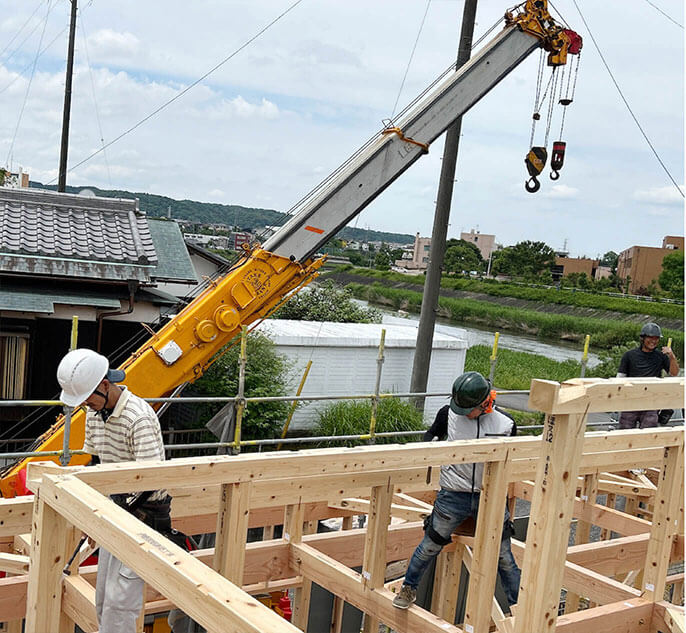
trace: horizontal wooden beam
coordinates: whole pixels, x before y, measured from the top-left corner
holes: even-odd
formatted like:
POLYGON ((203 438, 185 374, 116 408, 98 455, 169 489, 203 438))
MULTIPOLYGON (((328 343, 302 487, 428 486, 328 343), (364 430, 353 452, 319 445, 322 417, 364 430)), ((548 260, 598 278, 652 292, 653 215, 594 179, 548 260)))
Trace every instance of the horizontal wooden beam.
POLYGON ((558 616, 555 633, 587 633, 591 632, 614 633, 652 633, 650 625, 653 609, 653 602, 638 598, 634 598, 577 612, 558 616))
POLYGON ((23 555, 0 552, 0 571, 10 573, 16 575, 27 573, 29 568, 29 556, 23 555))
POLYGON ((684 401, 684 377, 669 377, 663 379, 657 378, 573 379, 560 384, 556 382, 536 379, 532 380, 529 400, 528 404, 529 408, 554 414, 568 414, 597 412, 628 411, 667 408, 680 408, 684 401))
POLYGON ((98 626, 95 603, 95 588, 85 579, 81 575, 65 576, 64 583, 63 604, 62 604, 64 612, 86 633, 98 632, 98 626))

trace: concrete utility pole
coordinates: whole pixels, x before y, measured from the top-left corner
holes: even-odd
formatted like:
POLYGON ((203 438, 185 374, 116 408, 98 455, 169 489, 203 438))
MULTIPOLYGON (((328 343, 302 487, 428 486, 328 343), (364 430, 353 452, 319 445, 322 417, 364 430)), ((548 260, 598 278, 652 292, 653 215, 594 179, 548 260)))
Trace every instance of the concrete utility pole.
MULTIPOLYGON (((452 197, 462 118, 461 117, 447 130, 431 241, 429 260, 424 288, 411 382, 411 392, 425 392, 427 387, 434 329, 440 287, 440 283, 452 197)), ((457 70, 469 60, 472 46, 477 0, 465 0, 456 68, 457 70)), ((424 398, 417 400, 417 407, 423 409, 424 398)), ((448 383, 455 377, 446 377, 448 383)))
POLYGON ((64 192, 66 187, 67 163, 68 150, 72 84, 74 53, 74 46, 77 10, 77 0, 71 0, 71 15, 68 48, 68 52, 66 72, 64 104, 59 171, 57 192, 64 192))

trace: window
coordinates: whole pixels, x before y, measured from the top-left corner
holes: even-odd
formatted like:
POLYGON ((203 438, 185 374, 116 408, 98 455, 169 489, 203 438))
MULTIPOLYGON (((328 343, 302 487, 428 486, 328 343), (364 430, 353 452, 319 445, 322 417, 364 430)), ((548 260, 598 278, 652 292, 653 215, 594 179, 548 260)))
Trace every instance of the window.
POLYGON ((28 336, 0 334, 0 371, 2 379, 0 386, 0 397, 7 399, 22 399, 24 395, 27 374, 28 354, 28 336))

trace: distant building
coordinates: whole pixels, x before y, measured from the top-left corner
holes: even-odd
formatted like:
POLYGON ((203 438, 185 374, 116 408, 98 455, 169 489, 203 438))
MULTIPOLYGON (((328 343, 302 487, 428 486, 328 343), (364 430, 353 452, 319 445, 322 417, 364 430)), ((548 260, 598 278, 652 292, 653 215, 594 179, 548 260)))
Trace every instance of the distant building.
POLYGON ((633 246, 623 251, 619 254, 617 266, 617 275, 623 280, 630 278, 628 292, 634 294, 640 289, 648 287, 653 281, 657 282, 662 269, 662 263, 665 256, 675 250, 684 250, 684 236, 666 236, 663 240, 662 247, 633 246))
POLYGON ((411 251, 409 250, 405 251, 401 259, 394 262, 396 267, 403 268, 409 270, 426 270, 428 266, 431 242, 431 238, 427 237, 421 237, 419 233, 416 233, 414 244, 411 251))
POLYGON ((227 236, 202 234, 184 233, 184 240, 203 246, 206 246, 223 249, 229 249, 230 238, 227 236))
POLYGON ((469 233, 463 232, 460 235, 460 239, 473 244, 476 245, 479 250, 484 261, 488 261, 496 246, 495 243, 495 235, 481 233, 477 230, 471 229, 469 233))
POLYGON ((0 184, 1 186, 14 189, 25 188, 29 188, 29 174, 23 172, 21 168, 20 168, 18 173, 15 173, 0 169, 0 172, 4 172, 4 178, 0 177, 0 184))
POLYGON ((591 279, 595 279, 599 265, 599 260, 595 260, 583 257, 575 258, 557 255, 555 259, 555 264, 552 269, 552 277, 556 281, 573 273, 585 273, 591 279))

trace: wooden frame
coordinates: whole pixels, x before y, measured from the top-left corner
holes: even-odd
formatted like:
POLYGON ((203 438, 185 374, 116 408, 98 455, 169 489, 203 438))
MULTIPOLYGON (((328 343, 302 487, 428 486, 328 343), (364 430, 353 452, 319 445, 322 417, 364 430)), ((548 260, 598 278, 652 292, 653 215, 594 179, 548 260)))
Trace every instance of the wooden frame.
POLYGON ((80 531, 85 531, 147 581, 146 612, 153 613, 179 607, 210 631, 285 633, 306 626, 310 583, 315 582, 367 613, 367 632, 380 621, 401 633, 486 633, 493 624, 503 633, 583 632, 590 631, 648 633, 684 631, 682 608, 664 601, 665 585, 683 582, 683 575, 668 576, 669 561, 683 560, 683 430, 668 428, 584 434, 586 413, 593 411, 678 407, 683 403, 683 378, 575 380, 562 384, 533 380, 529 404, 547 413, 543 436, 308 451, 182 459, 151 465, 132 463, 63 469, 51 464, 30 464, 28 481, 35 499, 0 500, 0 568, 18 575, 0 580, 0 615, 8 621, 26 617, 26 633, 73 631, 74 622, 86 631, 95 631, 93 569, 84 568, 66 578, 61 572, 80 531), (421 517, 428 512, 426 490, 435 490, 441 463, 484 462, 484 486, 475 537, 456 536, 453 544, 446 547, 436 575, 436 615, 415 606, 405 611, 392 607, 393 585, 385 586, 386 564, 409 557, 422 536, 421 517), (526 544, 513 542, 513 551, 522 569, 521 596, 514 615, 506 618, 492 602, 503 506, 509 485, 514 494, 533 503, 526 544), (161 488, 172 490, 174 523, 188 532, 216 531, 217 548, 187 554, 110 501, 108 493, 161 488), (297 587, 294 624, 287 622, 249 595, 267 588, 297 587), (367 527, 326 534, 307 534, 303 522, 367 512, 367 527), (461 560, 470 561, 471 571, 465 623, 452 625, 461 560), (247 527, 284 523, 285 538, 246 544, 247 527), (595 606, 557 617, 562 588, 595 606), (610 494, 637 500, 624 512, 599 504, 594 496, 610 494), (615 539, 586 544, 585 526, 596 525, 620 536, 615 539), (568 548, 570 524, 578 519, 578 543, 568 548))

